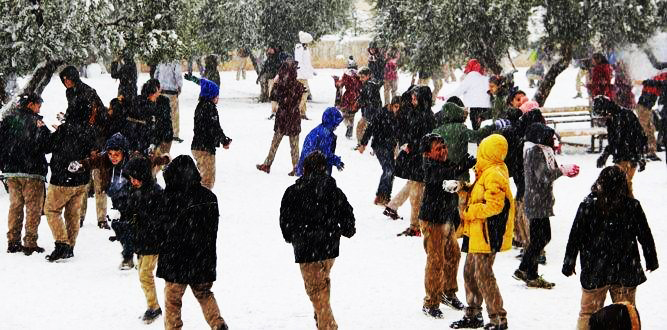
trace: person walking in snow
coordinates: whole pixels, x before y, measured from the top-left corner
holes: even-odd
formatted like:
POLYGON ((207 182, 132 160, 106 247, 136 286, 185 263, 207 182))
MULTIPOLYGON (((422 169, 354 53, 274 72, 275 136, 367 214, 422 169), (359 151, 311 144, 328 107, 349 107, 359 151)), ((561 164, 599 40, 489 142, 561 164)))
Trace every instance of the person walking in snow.
POLYGON ((360 92, 356 102, 358 107, 361 111, 362 117, 357 124, 356 132, 356 136, 358 143, 360 142, 368 123, 382 107, 382 102, 380 92, 381 85, 375 80, 372 80, 372 71, 368 68, 362 68, 359 72, 359 79, 362 84, 360 92))
POLYGON ((269 152, 263 164, 256 165, 257 169, 264 172, 269 173, 278 148, 283 137, 288 135, 291 152, 292 164, 292 171, 287 175, 294 176, 296 173, 296 168, 299 158, 299 135, 301 131, 301 115, 299 111, 299 103, 305 90, 305 86, 297 80, 297 67, 299 64, 293 61, 287 61, 281 65, 278 81, 274 85, 274 90, 271 97, 272 100, 278 102, 278 108, 275 119, 274 128, 274 133, 269 152))
POLYGON ((294 52, 294 61, 298 62, 297 77, 298 82, 302 84, 304 91, 301 96, 299 104, 300 115, 302 119, 308 120, 306 113, 307 107, 306 105, 308 97, 312 94, 307 81, 315 76, 315 72, 311 60, 311 55, 309 47, 313 40, 312 35, 306 32, 299 31, 298 35, 299 39, 299 44, 296 44, 294 52))
POLYGON ((618 166, 611 166, 603 169, 588 195, 579 206, 568 238, 562 270, 563 274, 568 277, 575 273, 576 260, 579 255, 581 267, 580 278, 582 289, 581 307, 577 324, 577 330, 589 329, 589 319, 591 314, 602 308, 609 292, 614 303, 627 302, 634 305, 637 286, 645 282, 646 277, 642 269, 637 242, 641 243, 647 271, 652 272, 659 267, 655 244, 645 214, 639 201, 633 198, 624 172, 618 166))
POLYGON ((181 66, 180 61, 176 60, 174 61, 161 63, 157 66, 154 77, 158 80, 161 87, 161 94, 169 99, 171 125, 173 133, 173 140, 179 142, 184 141, 179 137, 180 131, 179 102, 179 96, 181 92, 183 83, 183 78, 181 75, 181 66))
POLYGON ((175 158, 164 170, 165 188, 163 192, 162 228, 160 232, 157 271, 156 276, 165 280, 165 330, 181 329, 183 325, 181 317, 182 298, 188 286, 200 305, 207 323, 213 330, 228 330, 228 325, 222 317, 216 300, 211 288, 216 279, 217 259, 216 241, 218 236, 219 214, 218 200, 215 194, 201 184, 202 180, 198 170, 191 157, 186 155, 182 155, 175 158))
MULTIPOLYGON (((281 51, 280 47, 273 46, 269 46, 266 51, 266 59, 263 64, 261 70, 258 75, 256 83, 262 85, 265 81, 267 85, 266 98, 261 101, 267 101, 271 94, 275 81, 275 77, 277 76, 281 63, 280 55, 281 51)), ((272 117, 273 115, 274 117, 277 110, 277 102, 268 100, 271 102, 272 117)))
POLYGON ((131 103, 133 99, 137 96, 137 77, 138 75, 136 65, 133 54, 126 48, 123 52, 122 57, 111 62, 111 78, 119 80, 118 92, 117 96, 122 96, 125 100, 131 103))
POLYGON ((538 258, 541 252, 549 242, 551 238, 551 232, 549 218, 554 215, 553 208, 555 201, 553 193, 553 182, 561 176, 576 177, 580 168, 576 165, 558 165, 553 148, 555 130, 541 123, 533 123, 528 128, 525 135, 524 154, 524 174, 526 191, 524 200, 525 214, 526 218, 530 220, 530 241, 525 249, 520 266, 514 273, 514 277, 525 282, 528 287, 550 289, 556 285, 547 281, 538 274, 538 258))
POLYGON ((458 290, 457 277, 460 254, 458 243, 456 239, 456 231, 460 221, 458 206, 458 196, 454 193, 448 192, 443 189, 443 182, 447 180, 454 180, 475 165, 475 159, 469 155, 461 164, 454 163, 448 160, 448 149, 444 139, 436 133, 430 133, 423 137, 420 144, 420 151, 424 154, 423 162, 425 189, 423 198, 419 213, 420 228, 424 239, 424 248, 427 255, 424 281, 426 294, 423 303, 423 313, 435 318, 442 318, 443 314, 439 307, 441 302, 445 305, 461 311, 464 307, 455 294, 458 290))
POLYGON ((485 74, 485 70, 477 59, 470 59, 465 67, 464 72, 465 77, 461 79, 459 86, 450 96, 458 96, 469 109, 470 113, 470 119, 473 129, 478 130, 482 121, 487 117, 485 114, 491 106, 489 95, 487 93, 489 82, 489 78, 485 74))
POLYGON ((199 102, 195 110, 194 125, 194 134, 191 146, 191 151, 202 177, 202 185, 209 189, 213 188, 215 181, 216 167, 215 156, 217 147, 222 145, 224 149, 229 149, 232 139, 226 136, 220 125, 219 114, 216 106, 219 99, 219 87, 213 82, 206 79, 199 80, 200 87, 199 102))
POLYGON ((369 121, 369 124, 365 132, 357 149, 362 155, 372 137, 371 147, 380 164, 382 169, 382 173, 376 193, 374 204, 386 206, 390 202, 393 185, 395 166, 395 160, 394 156, 398 143, 398 131, 397 114, 400 109, 400 97, 394 97, 391 103, 382 109, 369 121))
POLYGON ((0 123, 0 144, 2 148, 0 152, 0 167, 5 185, 9 194, 8 229, 7 236, 8 242, 7 253, 23 252, 26 256, 35 252, 41 253, 45 250, 37 245, 39 225, 44 203, 45 191, 45 181, 48 170, 48 166, 45 156, 50 151, 51 133, 42 120, 39 114, 43 101, 41 97, 33 93, 19 96, 19 106, 9 113, 0 123), (21 245, 21 234, 25 217, 25 235, 21 245))
POLYGON ((464 269, 464 279, 467 305, 464 316, 461 320, 453 322, 450 327, 455 329, 466 328, 478 328, 483 326, 485 330, 497 330, 508 329, 507 314, 503 306, 503 300, 493 272, 493 265, 497 253, 511 249, 514 220, 514 201, 509 184, 509 173, 504 161, 508 147, 506 139, 497 133, 483 139, 478 148, 475 169, 476 179, 467 195, 464 210, 461 214, 464 238, 462 251, 467 253, 464 269), (487 310, 490 322, 484 326, 482 314, 482 302, 486 302, 487 310))
POLYGON ((292 186, 288 187, 283 196, 280 209, 280 226, 284 240, 293 246, 295 262, 299 264, 305 287, 306 292, 312 302, 315 312, 315 319, 318 330, 334 330, 338 328, 332 312, 329 300, 331 288, 330 272, 335 260, 339 255, 340 236, 351 238, 356 232, 353 210, 344 193, 338 188, 334 179, 326 173, 328 165, 326 155, 316 150, 305 158, 303 166, 304 174, 292 186))
POLYGON ((341 110, 343 114, 343 118, 346 126, 346 138, 351 139, 354 126, 354 122, 355 116, 359 109, 357 100, 360 94, 363 84, 357 72, 356 63, 352 66, 349 62, 347 71, 343 75, 341 79, 338 79, 338 77, 334 76, 335 86, 339 89, 345 89, 340 99, 340 104, 336 104, 341 110))
POLYGON ((336 107, 329 107, 324 112, 322 116, 322 123, 309 132, 304 141, 300 159, 296 167, 296 174, 302 177, 304 162, 306 157, 315 151, 319 151, 323 153, 327 159, 327 174, 331 175, 334 165, 340 172, 345 168, 340 156, 335 155, 337 136, 333 133, 339 124, 343 121, 343 117, 336 107))
POLYGON ((249 56, 250 52, 247 48, 241 47, 236 51, 237 60, 236 67, 237 65, 236 75, 236 79, 237 81, 241 80, 241 77, 244 81, 246 78, 246 72, 245 67, 248 61, 249 56))

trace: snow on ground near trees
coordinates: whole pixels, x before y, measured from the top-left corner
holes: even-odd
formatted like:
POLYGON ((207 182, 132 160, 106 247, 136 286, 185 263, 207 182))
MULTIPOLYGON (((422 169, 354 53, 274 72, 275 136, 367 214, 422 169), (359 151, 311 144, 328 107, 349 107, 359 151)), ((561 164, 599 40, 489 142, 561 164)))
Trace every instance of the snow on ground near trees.
MULTIPOLYGON (((279 206, 283 192, 295 179, 286 175, 291 170, 287 138, 281 145, 269 175, 254 169, 266 157, 273 132, 273 121, 266 120, 270 112, 269 104, 258 104, 255 98, 260 91, 253 72, 246 81, 237 82, 230 71, 222 74, 220 109, 222 127, 233 140, 230 150, 218 149, 215 192, 219 199, 221 215, 218 236, 218 278, 213 287, 223 316, 232 329, 314 329, 313 309, 305 293, 298 265, 294 264, 291 246, 282 239, 278 223, 279 206)), ((377 161, 368 151, 363 156, 352 150, 356 142, 344 138, 345 127, 338 127, 338 151, 346 165, 344 172, 334 171, 333 175, 353 206, 357 222, 357 234, 351 239, 342 239, 340 254, 332 271, 332 307, 340 329, 443 329, 463 314, 443 306, 444 320, 429 319, 421 313, 424 285, 425 254, 421 238, 396 237, 408 224, 408 220, 392 221, 381 215, 382 209, 372 204, 381 169, 377 161)), ((119 272, 121 246, 106 239, 114 232, 98 229, 95 224, 94 199, 88 199, 89 211, 78 237, 74 258, 62 263, 49 264, 42 254, 25 255, 4 253, 4 238, 0 258, 2 293, 0 312, 3 329, 156 329, 163 327, 163 317, 148 327, 138 319, 147 308, 136 270, 119 272)), ((494 268, 512 329, 573 329, 577 319, 581 290, 578 275, 566 279, 560 272, 568 233, 579 203, 587 194, 599 171, 595 166, 596 156, 576 151, 558 157, 559 163, 575 163, 581 166, 581 174, 574 179, 562 178, 555 183, 556 216, 551 219, 553 238, 546 250, 549 263, 538 270, 557 285, 553 290, 528 289, 510 276, 520 263, 515 259, 518 249, 499 254, 494 268)), ((667 178, 665 163, 653 162, 634 179, 635 195, 642 203, 652 229, 663 268, 667 251, 667 225, 664 221, 667 178)), ((664 312, 667 272, 661 268, 648 276, 648 281, 638 288, 637 303, 645 329, 658 329, 667 322, 664 312)), ((324 109, 333 103, 335 91, 331 74, 341 74, 341 70, 318 70, 319 75, 310 82, 315 101, 308 104, 310 121, 303 121, 301 139, 318 123, 324 109)), ((173 145, 171 156, 189 153, 198 86, 186 81, 180 99, 181 136, 186 142, 173 145)), ((573 100, 576 71, 570 68, 559 77, 546 106, 563 106, 586 104, 582 99, 573 100)), ((55 123, 55 114, 66 109, 65 90, 55 76, 44 92, 43 114, 48 125, 55 123)), ((184 296, 183 319, 186 329, 208 328, 197 303, 189 290, 184 296)), ((117 83, 106 74, 87 81, 107 104, 117 91, 117 83)), ((42 216, 39 243, 49 253, 53 248, 53 240, 46 219, 42 216)), ((8 195, 3 191, 0 195, 0 232, 7 232, 8 195)), ((466 302, 462 275, 463 254, 459 271, 459 298, 466 302)), ((164 309, 163 279, 156 279, 159 301, 164 309)), ((527 86, 524 68, 516 77, 521 88, 527 86)), ((409 86, 409 76, 402 74, 399 91, 409 86)), ((440 95, 445 96, 456 87, 456 83, 446 85, 440 95)), ((409 218, 409 202, 398 211, 405 218, 409 218)), ((403 187, 404 179, 395 179, 394 193, 403 187)), ((141 84, 148 78, 145 74, 140 77, 141 84)))

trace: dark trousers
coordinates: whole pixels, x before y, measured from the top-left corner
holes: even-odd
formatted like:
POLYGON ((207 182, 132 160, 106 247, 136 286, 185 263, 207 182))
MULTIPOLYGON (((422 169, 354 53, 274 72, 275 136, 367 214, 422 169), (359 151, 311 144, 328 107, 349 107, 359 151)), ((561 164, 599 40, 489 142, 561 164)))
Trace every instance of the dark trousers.
POLYGON ((473 130, 477 130, 481 127, 481 122, 486 119, 484 113, 489 109, 485 108, 469 108, 469 115, 473 130))
POLYGON ((519 269, 527 273, 528 279, 534 279, 538 277, 538 263, 537 259, 546 245, 548 244, 551 238, 551 231, 549 218, 537 218, 533 219, 530 219, 530 240, 528 245, 524 251, 524 254, 519 269))
POLYGON ((114 231, 116 235, 117 240, 121 243, 123 249, 122 252, 122 256, 124 259, 128 259, 132 258, 134 254, 133 237, 134 236, 132 230, 131 225, 125 221, 117 220, 112 221, 111 226, 114 231))
POLYGON ((382 175, 381 175, 376 195, 380 196, 384 196, 390 199, 393 187, 394 174, 395 168, 395 164, 394 153, 393 149, 385 148, 374 149, 375 154, 382 168, 382 175))

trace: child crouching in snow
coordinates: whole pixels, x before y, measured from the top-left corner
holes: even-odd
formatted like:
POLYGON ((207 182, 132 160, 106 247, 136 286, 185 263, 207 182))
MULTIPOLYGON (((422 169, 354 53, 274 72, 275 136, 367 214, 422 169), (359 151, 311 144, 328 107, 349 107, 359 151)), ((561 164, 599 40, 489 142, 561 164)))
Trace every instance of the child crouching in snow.
POLYGON ((551 239, 551 232, 549 218, 554 215, 553 208, 555 200, 553 193, 553 182, 561 176, 575 177, 579 172, 579 167, 575 165, 557 165, 553 148, 555 130, 541 123, 533 123, 528 128, 525 135, 524 154, 524 177, 526 190, 524 200, 525 214, 530 223, 530 240, 525 250, 521 264, 514 274, 515 279, 525 281, 528 287, 551 289, 555 284, 547 281, 538 274, 538 258, 541 252, 551 239))
POLYGON ((334 133, 335 130, 343 120, 342 114, 334 107, 329 107, 324 112, 322 116, 322 123, 314 128, 305 138, 301 156, 296 167, 296 173, 299 177, 303 175, 303 167, 305 158, 313 152, 318 151, 322 152, 325 156, 327 161, 327 166, 326 170, 327 174, 331 175, 333 165, 340 171, 344 169, 344 164, 339 156, 335 155, 336 143, 337 137, 334 133))

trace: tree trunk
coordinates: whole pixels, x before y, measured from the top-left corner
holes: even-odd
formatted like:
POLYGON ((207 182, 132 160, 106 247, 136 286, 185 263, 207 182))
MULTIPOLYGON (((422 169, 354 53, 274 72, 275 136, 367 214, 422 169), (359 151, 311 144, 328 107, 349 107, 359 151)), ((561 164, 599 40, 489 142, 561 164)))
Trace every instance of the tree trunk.
POLYGON ((539 87, 535 94, 534 99, 541 107, 543 107, 555 83, 557 76, 567 69, 570 64, 572 60, 572 44, 564 44, 561 49, 561 54, 562 58, 555 63, 549 70, 546 74, 539 87))
POLYGON ((39 65, 35 70, 24 88, 14 96, 14 99, 10 100, 2 110, 2 116, 14 107, 16 103, 16 97, 23 94, 29 93, 33 93, 40 95, 51 80, 53 75, 64 62, 60 60, 51 60, 39 65))

